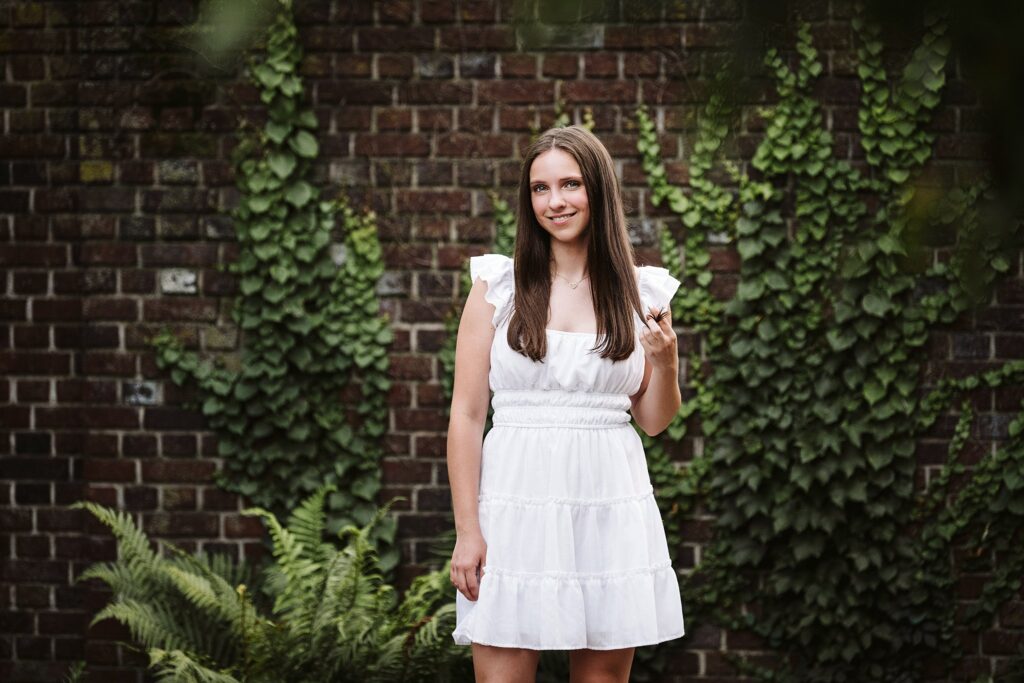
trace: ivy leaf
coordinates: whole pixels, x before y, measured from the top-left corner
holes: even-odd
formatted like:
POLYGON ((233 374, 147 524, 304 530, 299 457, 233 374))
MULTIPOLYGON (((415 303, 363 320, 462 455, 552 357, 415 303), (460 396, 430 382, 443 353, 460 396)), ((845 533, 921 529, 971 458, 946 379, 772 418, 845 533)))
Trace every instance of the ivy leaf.
POLYGON ((867 457, 868 461, 875 470, 880 470, 888 465, 892 460, 892 453, 885 450, 872 450, 868 452, 867 457))
POLYGON ((287 434, 290 439, 297 442, 305 442, 310 432, 310 425, 306 422, 299 422, 292 425, 289 429, 287 434))
POLYGON ((753 235, 758 231, 759 227, 758 223, 751 219, 745 216, 736 219, 736 230, 739 235, 753 235))
POLYGON ((253 240, 259 242, 264 241, 270 235, 272 228, 272 223, 268 220, 261 220, 252 225, 249 232, 250 235, 253 240))
POLYGON ((806 534, 802 535, 795 540, 793 544, 793 552, 795 559, 799 561, 814 557, 820 556, 824 548, 824 536, 817 534, 806 534))
POLYGON ((380 488, 379 482, 371 476, 364 476, 356 480, 352 485, 351 490, 354 495, 365 500, 373 501, 380 488))
POLYGON ((262 195, 248 197, 247 206, 250 211, 255 214, 260 214, 265 212, 270 208, 271 200, 268 196, 262 195))
POLYGON ((891 301, 875 293, 869 293, 862 299, 862 308, 867 312, 878 317, 884 317, 892 307, 891 301))
POLYGON ((297 163, 294 155, 287 151, 283 150, 270 153, 268 160, 268 166, 279 178, 284 179, 289 176, 294 169, 297 163))
POLYGON ((303 130, 297 133, 289 141, 289 145, 294 152, 300 156, 306 158, 312 158, 317 155, 319 147, 315 137, 307 131, 303 130))
POLYGON ((253 397, 257 392, 257 387, 249 382, 241 382, 236 383, 234 389, 234 397, 240 401, 246 401, 253 397))
POLYGON ((778 271, 773 269, 768 271, 764 276, 764 280, 767 285, 775 291, 787 289, 787 281, 783 274, 778 271))
POLYGON ((247 276, 240 279, 239 287, 243 295, 249 296, 260 290, 263 284, 263 278, 252 276, 247 276))
POLYGON ((291 123, 281 123, 269 120, 265 127, 265 131, 268 137, 275 143, 280 144, 288 136, 292 129, 291 123))
POLYGON ((835 351, 842 351, 848 348, 857 340, 857 336, 853 330, 846 328, 831 328, 826 334, 826 338, 831 348, 835 351))
POLYGON ((896 253, 906 255, 906 249, 899 239, 895 236, 891 234, 885 234, 879 239, 878 244, 880 250, 886 254, 892 254, 896 253))
POLYGON ((879 382, 872 378, 867 380, 864 384, 863 395, 868 402, 873 405, 883 398, 886 392, 885 387, 879 382))
POLYGON ((310 184, 305 181, 299 181, 289 186, 288 190, 285 195, 285 200, 297 208, 301 208, 306 205, 313 196, 314 190, 310 184))
POLYGON ((270 282, 262 289, 262 294, 264 298, 271 303, 277 303, 281 301, 287 293, 287 288, 283 287, 279 284, 275 282, 270 282))
POLYGON ((343 447, 347 447, 351 443, 352 435, 352 428, 347 424, 345 424, 332 432, 330 436, 337 444, 343 447))
POLYGON ((889 168, 887 171, 887 176, 894 184, 901 184, 906 181, 910 174, 910 170, 899 168, 889 168))
POLYGON ((278 86, 283 79, 283 74, 279 72, 275 69, 263 63, 254 70, 254 75, 261 85, 265 88, 274 88, 278 86))
POLYGON ((754 257, 759 255, 764 252, 765 247, 764 243, 758 240, 746 238, 740 238, 737 243, 737 248, 740 255, 744 261, 748 261, 754 257))
POLYGON ((764 280, 748 280, 740 283, 737 289, 737 293, 740 298, 748 300, 760 298, 764 291, 764 280))

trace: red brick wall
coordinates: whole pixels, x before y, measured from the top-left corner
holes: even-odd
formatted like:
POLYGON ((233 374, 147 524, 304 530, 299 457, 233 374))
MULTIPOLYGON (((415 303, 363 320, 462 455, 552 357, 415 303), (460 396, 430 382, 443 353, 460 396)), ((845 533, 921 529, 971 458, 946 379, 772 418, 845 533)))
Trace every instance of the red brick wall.
MULTIPOLYGON (((138 512, 148 532, 190 547, 244 554, 257 543, 258 527, 238 515, 242 502, 212 485, 216 448, 199 415, 181 408, 182 394, 157 368, 143 337, 169 323, 195 348, 217 352, 237 344, 227 311, 234 284, 216 268, 234 258, 231 223, 220 212, 235 200, 229 155, 238 116, 261 117, 257 92, 229 71, 219 71, 174 38, 173 30, 194 20, 195 1, 5 2, 0 8, 0 98, 4 129, 0 145, 0 263, 3 267, 0 337, 2 559, 0 563, 0 678, 12 681, 57 681, 71 660, 86 658, 105 681, 141 681, 140 658, 112 642, 125 633, 112 625, 86 626, 104 597, 72 586, 72 578, 91 562, 113 556, 110 536, 64 506, 83 497, 138 512), (184 269, 195 275, 195 293, 168 293, 161 285, 165 269, 184 269)), ((405 581, 423 567, 432 535, 448 527, 443 403, 436 352, 444 341, 442 323, 468 255, 489 251, 493 232, 489 187, 512 192, 531 129, 549 126, 559 98, 576 118, 592 107, 598 133, 617 160, 643 258, 657 261, 653 222, 667 216, 650 205, 635 146, 632 109, 641 101, 651 105, 663 132, 662 151, 677 182, 686 178, 686 135, 738 10, 733 3, 584 3, 591 13, 575 25, 561 3, 544 3, 550 49, 539 44, 544 35, 515 22, 512 2, 425 0, 362 2, 298 0, 307 90, 322 124, 318 181, 378 210, 388 269, 383 305, 394 321, 392 416, 384 495, 405 494, 410 502, 399 507, 405 581)), ((933 339, 934 376, 1024 355, 1020 266, 999 290, 991 307, 933 339)), ((857 88, 851 60, 852 33, 843 4, 811 3, 807 11, 827 69, 818 86, 840 154, 855 158, 857 88)), ((963 163, 981 155, 983 139, 975 100, 961 81, 951 81, 936 122, 939 176, 959 179, 963 163)), ((703 626, 690 631, 678 674, 731 681, 721 648, 742 649, 739 638, 703 626)), ((972 641, 969 665, 980 672, 1020 637, 1022 622, 1010 613, 997 635, 972 641)), ((981 449, 1005 432, 1005 413, 1017 409, 1019 391, 981 398, 989 430, 979 436, 981 449)), ((735 255, 715 249, 716 286, 728 291, 735 255)), ((759 133, 752 119, 738 137, 738 152, 750 155, 759 133)), ((693 522, 695 542, 707 523, 693 522)))

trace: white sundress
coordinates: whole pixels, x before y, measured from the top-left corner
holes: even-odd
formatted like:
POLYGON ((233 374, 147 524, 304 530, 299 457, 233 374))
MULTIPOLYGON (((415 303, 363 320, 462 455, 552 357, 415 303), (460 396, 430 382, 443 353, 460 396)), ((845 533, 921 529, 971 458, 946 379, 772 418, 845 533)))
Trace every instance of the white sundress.
MULTIPOLYGON (((474 643, 541 650, 613 649, 653 644, 685 635, 678 576, 671 564, 662 518, 653 493, 642 442, 630 422, 631 395, 640 390, 646 358, 640 340, 641 318, 636 314, 637 340, 632 356, 616 363, 590 350, 598 340, 595 334, 547 330, 547 358, 537 363, 511 350, 505 339, 514 286, 513 259, 494 253, 470 258, 471 277, 487 281, 486 300, 495 306, 489 376, 493 410, 492 427, 483 440, 479 489, 479 523, 487 548, 476 602, 456 590, 456 625, 452 635, 458 645, 474 643)), ((680 284, 664 267, 637 267, 639 289, 643 305, 667 306, 680 284)))

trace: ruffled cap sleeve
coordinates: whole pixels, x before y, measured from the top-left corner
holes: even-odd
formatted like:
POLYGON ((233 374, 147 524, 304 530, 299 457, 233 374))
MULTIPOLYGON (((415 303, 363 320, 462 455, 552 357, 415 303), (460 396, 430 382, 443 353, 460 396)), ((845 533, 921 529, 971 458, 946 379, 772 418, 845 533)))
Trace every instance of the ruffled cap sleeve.
POLYGON ((649 306, 656 306, 660 308, 668 308, 674 296, 681 284, 665 267, 649 266, 639 266, 638 283, 645 316, 649 306))
POLYGON ((492 325, 497 328, 500 320, 507 311, 513 299, 514 278, 513 259, 501 254, 492 253, 470 257, 470 268, 471 280, 475 283, 477 278, 484 280, 488 286, 484 299, 496 307, 492 320, 492 325))

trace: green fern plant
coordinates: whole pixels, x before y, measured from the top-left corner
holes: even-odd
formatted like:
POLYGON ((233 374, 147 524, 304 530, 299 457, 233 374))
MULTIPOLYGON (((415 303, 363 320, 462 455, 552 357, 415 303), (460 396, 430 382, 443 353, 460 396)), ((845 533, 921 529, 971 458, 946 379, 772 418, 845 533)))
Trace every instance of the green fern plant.
POLYGON ((323 486, 299 505, 284 525, 268 510, 252 507, 243 514, 262 518, 270 534, 273 561, 260 574, 223 556, 192 556, 168 544, 166 554, 157 551, 128 514, 85 501, 72 506, 87 510, 112 531, 117 540, 118 560, 90 566, 79 580, 99 579, 114 592, 111 601, 93 618, 93 623, 111 618, 127 626, 134 641, 146 651, 156 680, 201 683, 258 683, 276 681, 471 681, 469 649, 456 645, 451 637, 456 614, 448 567, 417 577, 401 599, 395 588, 385 583, 372 533, 396 498, 381 508, 363 528, 348 525, 339 532, 341 546, 323 541, 326 519, 324 504, 333 487, 323 486))
POLYGON ((68 672, 62 680, 62 683, 79 683, 85 680, 86 670, 86 665, 85 661, 80 660, 72 663, 68 670, 68 672))

